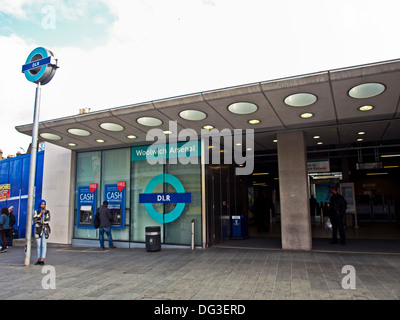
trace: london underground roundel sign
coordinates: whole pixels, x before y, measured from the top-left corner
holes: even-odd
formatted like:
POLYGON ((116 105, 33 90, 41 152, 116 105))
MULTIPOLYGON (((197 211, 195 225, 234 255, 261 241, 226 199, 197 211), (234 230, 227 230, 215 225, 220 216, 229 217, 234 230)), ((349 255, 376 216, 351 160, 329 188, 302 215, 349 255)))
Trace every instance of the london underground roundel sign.
POLYGON ((22 73, 24 73, 27 80, 35 83, 39 83, 43 85, 47 84, 53 77, 56 71, 57 67, 57 61, 51 51, 46 49, 42 47, 38 47, 31 52, 26 61, 25 65, 22 66, 22 73))
POLYGON ((139 194, 139 203, 143 203, 147 212, 152 219, 160 223, 169 223, 177 219, 182 213, 185 207, 186 203, 191 203, 191 193, 186 193, 183 185, 176 177, 170 174, 159 174, 151 179, 145 188, 144 193, 139 194), (175 208, 170 212, 164 214, 159 212, 153 207, 152 203, 176 203, 175 208), (163 183, 167 183, 175 187, 176 193, 152 193, 156 186, 163 183))

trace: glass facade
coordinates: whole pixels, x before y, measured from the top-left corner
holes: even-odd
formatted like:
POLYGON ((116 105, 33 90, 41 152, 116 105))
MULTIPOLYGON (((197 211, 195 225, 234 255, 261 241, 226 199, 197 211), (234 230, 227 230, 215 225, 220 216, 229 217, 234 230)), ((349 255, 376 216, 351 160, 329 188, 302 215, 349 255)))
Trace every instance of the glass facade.
POLYGON ((201 213, 201 174, 199 142, 194 142, 162 145, 157 163, 149 161, 146 152, 151 149, 148 146, 116 149, 92 152, 82 152, 77 154, 75 215, 74 232, 74 239, 98 240, 98 230, 90 226, 81 226, 77 220, 79 197, 83 197, 79 193, 79 187, 92 186, 91 192, 96 192, 96 209, 100 206, 105 199, 110 185, 116 185, 118 189, 116 194, 124 188, 125 205, 122 214, 125 224, 120 228, 113 228, 112 232, 113 240, 128 242, 145 242, 145 228, 149 226, 161 226, 161 240, 162 244, 181 245, 191 245, 191 221, 195 220, 195 245, 201 245, 202 224, 201 213), (189 144, 193 149, 183 147, 189 144))

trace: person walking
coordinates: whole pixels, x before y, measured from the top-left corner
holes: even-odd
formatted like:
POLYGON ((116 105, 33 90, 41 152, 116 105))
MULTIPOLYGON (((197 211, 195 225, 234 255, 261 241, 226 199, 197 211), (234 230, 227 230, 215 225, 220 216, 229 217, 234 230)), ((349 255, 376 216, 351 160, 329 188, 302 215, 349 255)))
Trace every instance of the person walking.
POLYGON ((8 209, 7 207, 3 207, 0 212, 0 235, 2 248, 0 249, 0 253, 3 253, 7 251, 6 231, 8 229, 9 221, 8 213, 8 209))
POLYGON ((344 227, 344 221, 347 205, 347 203, 343 196, 338 193, 337 186, 333 186, 330 190, 332 194, 329 205, 330 205, 329 210, 330 219, 332 224, 332 239, 330 243, 334 244, 338 243, 337 232, 339 230, 340 240, 340 245, 346 245, 346 239, 344 227))
POLYGON ((15 216, 13 213, 14 206, 10 206, 8 210, 9 212, 9 225, 7 230, 6 231, 6 237, 7 245, 8 247, 13 245, 14 231, 15 231, 14 226, 14 225, 16 222, 15 216))
POLYGON ((40 200, 38 210, 35 210, 33 216, 33 221, 36 225, 35 226, 35 237, 37 248, 37 252, 38 260, 34 265, 45 265, 44 259, 46 258, 47 250, 47 240, 49 237, 51 231, 49 223, 50 221, 50 211, 46 209, 46 200, 40 200))
POLYGON ((103 201, 103 205, 99 208, 97 213, 99 216, 100 222, 99 231, 99 235, 100 247, 105 250, 104 243, 104 232, 106 232, 109 244, 109 248, 112 249, 116 248, 113 244, 113 242, 111 232, 111 227, 112 215, 110 210, 108 207, 108 203, 107 201, 103 201))

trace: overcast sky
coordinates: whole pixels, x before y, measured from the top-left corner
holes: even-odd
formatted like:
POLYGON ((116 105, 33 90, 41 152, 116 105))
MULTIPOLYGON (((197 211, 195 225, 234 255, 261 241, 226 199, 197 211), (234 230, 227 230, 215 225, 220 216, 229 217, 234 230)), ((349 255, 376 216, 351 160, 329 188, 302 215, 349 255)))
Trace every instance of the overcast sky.
POLYGON ((70 116, 78 113, 80 108, 89 108, 93 111, 198 92, 351 66, 400 58, 399 17, 400 0, 305 0, 57 0, 0 0, 0 59, 1 63, 0 90, 0 146, 5 156, 28 149, 31 137, 16 132, 15 126, 32 123, 36 84, 27 81, 21 69, 31 51, 38 47, 45 47, 54 53, 60 66, 51 82, 42 87, 40 121, 70 116))

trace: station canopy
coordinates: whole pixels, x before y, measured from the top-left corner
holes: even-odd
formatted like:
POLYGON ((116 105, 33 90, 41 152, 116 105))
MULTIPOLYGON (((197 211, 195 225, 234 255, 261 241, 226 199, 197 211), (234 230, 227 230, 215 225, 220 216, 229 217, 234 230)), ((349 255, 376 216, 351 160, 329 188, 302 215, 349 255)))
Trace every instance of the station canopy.
MULTIPOLYGON (((208 91, 81 114, 40 122, 39 129, 39 139, 73 150, 82 151, 150 144, 154 141, 146 141, 146 134, 152 129, 170 130, 169 121, 177 121, 177 132, 186 128, 195 130, 199 135, 202 128, 230 129, 254 129, 255 151, 259 152, 276 149, 277 133, 290 130, 304 130, 307 147, 324 148, 330 145, 341 146, 354 146, 362 144, 380 145, 385 144, 396 145, 400 139, 400 115, 399 110, 400 88, 400 60, 388 61, 285 78, 208 91)), ((28 135, 32 135, 32 124, 16 126, 17 131, 28 135)))

